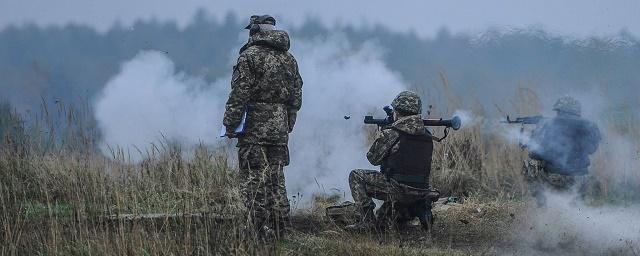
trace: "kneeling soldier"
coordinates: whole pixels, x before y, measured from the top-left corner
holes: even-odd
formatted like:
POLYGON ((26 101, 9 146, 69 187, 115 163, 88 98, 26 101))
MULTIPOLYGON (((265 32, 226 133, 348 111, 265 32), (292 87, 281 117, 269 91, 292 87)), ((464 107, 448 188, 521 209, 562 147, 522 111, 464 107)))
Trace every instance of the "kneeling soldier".
POLYGON ((543 193, 546 188, 557 191, 568 191, 573 188, 577 190, 579 199, 584 199, 590 176, 588 170, 590 163, 589 157, 597 150, 601 137, 600 132, 596 124, 581 117, 581 104, 574 98, 566 96, 557 100, 552 110, 556 111, 556 116, 539 124, 537 128, 532 131, 531 139, 525 146, 528 150, 529 160, 524 163, 523 170, 526 180, 529 184, 531 193, 536 199, 539 207, 546 206, 546 199, 543 193))
POLYGON ((388 128, 380 131, 367 154, 367 158, 372 165, 381 166, 381 171, 357 169, 350 173, 349 182, 353 198, 362 215, 362 221, 355 225, 346 226, 350 229, 375 228, 377 222, 374 213, 375 205, 372 198, 383 200, 387 204, 402 206, 414 216, 419 217, 424 226, 431 222, 431 197, 437 197, 437 193, 429 188, 429 178, 431 166, 433 143, 432 135, 426 128, 421 117, 421 99, 415 92, 403 91, 393 100, 392 105, 394 112, 394 123, 388 128))

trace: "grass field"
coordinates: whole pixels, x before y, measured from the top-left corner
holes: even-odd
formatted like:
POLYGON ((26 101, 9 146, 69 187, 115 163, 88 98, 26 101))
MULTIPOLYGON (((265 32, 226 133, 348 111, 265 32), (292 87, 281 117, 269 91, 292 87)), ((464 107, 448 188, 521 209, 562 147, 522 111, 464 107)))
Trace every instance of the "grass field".
MULTIPOLYGON (((318 194, 312 208, 298 210, 293 217, 293 231, 277 244, 266 244, 243 230, 242 213, 234 164, 227 159, 227 152, 202 145, 193 150, 186 150, 169 141, 157 143, 141 162, 132 162, 126 152, 114 148, 109 156, 104 156, 97 148, 94 127, 83 123, 83 113, 66 107, 60 111, 66 117, 67 123, 50 123, 45 116, 24 132, 24 137, 4 135, 0 156, 0 255, 244 255, 267 254, 300 255, 461 255, 530 254, 520 250, 517 232, 531 215, 531 206, 520 171, 524 154, 517 145, 489 130, 485 122, 478 122, 450 135, 448 139, 435 147, 432 177, 433 184, 446 196, 452 195, 468 197, 464 204, 439 205, 434 210, 437 217, 433 238, 427 238, 418 230, 404 234, 353 234, 344 232, 324 216, 324 207, 338 202, 339 198, 318 194), (147 219, 126 218, 126 214, 159 214, 147 219), (34 133, 29 130, 49 131, 45 133, 34 133)), ((634 205, 640 196, 640 173, 637 156, 640 134, 637 123, 631 119, 605 120, 605 142, 593 158, 592 170, 596 181, 589 192, 589 204, 594 205, 634 205), (629 145, 623 158, 617 143, 621 137, 629 145)), ((609 248, 599 253, 615 255, 638 255, 637 241, 631 241, 621 248, 609 248)), ((592 253, 577 244, 565 251, 578 255, 592 253)), ((519 101, 524 105, 533 100, 523 92, 519 101)), ((515 114, 531 114, 532 110, 521 109, 515 114)), ((542 251, 536 253, 553 255, 556 251, 542 251)), ((474 115, 481 116, 483 111, 475 110, 474 115)))

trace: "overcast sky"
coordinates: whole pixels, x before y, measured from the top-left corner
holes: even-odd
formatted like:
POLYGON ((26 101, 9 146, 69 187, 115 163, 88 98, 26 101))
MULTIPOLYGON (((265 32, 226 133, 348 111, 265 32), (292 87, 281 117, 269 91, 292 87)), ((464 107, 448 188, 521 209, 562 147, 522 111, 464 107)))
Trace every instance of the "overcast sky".
POLYGON ((142 0, 0 0, 0 29, 10 24, 36 23, 44 25, 55 24, 59 25, 71 22, 91 25, 102 31, 107 30, 117 19, 126 25, 137 19, 155 17, 159 20, 175 20, 182 26, 188 23, 196 10, 201 7, 220 18, 230 11, 235 11, 241 18, 256 13, 267 13, 275 15, 279 22, 288 26, 294 26, 303 22, 308 16, 319 18, 328 24, 343 24, 366 25, 379 22, 397 31, 413 31, 423 36, 433 36, 441 27, 446 26, 453 32, 480 32, 489 27, 508 29, 534 26, 543 28, 553 33, 580 37, 594 35, 608 36, 617 34, 621 29, 626 29, 635 36, 640 35, 640 0, 532 0, 528 1, 516 0, 444 0, 434 1, 420 0, 394 1, 390 0, 374 1, 324 0, 309 1, 305 0, 252 0, 184 0, 178 1, 142 0))

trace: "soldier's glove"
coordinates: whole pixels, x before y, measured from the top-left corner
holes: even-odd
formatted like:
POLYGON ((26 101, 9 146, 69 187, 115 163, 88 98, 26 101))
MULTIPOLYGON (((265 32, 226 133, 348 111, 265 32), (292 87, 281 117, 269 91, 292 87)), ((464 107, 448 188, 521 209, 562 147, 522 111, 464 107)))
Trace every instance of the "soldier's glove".
POLYGON ((233 138, 237 138, 238 136, 238 134, 236 133, 231 132, 227 132, 226 131, 225 136, 231 139, 233 138))

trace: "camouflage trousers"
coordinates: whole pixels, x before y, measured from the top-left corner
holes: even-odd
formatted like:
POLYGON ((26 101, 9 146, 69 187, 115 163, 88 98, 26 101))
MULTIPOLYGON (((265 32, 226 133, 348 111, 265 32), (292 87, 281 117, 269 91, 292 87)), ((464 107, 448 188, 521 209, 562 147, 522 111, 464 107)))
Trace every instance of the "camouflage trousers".
MULTIPOLYGON (((410 204, 422 200, 430 199, 439 195, 436 191, 429 189, 420 189, 401 184, 392 179, 388 179, 386 175, 377 171, 373 170, 356 169, 351 172, 349 176, 349 183, 353 199, 357 207, 361 209, 364 217, 368 214, 372 214, 375 205, 373 198, 391 203, 410 204)), ((378 219, 389 217, 386 211, 379 211, 378 219), (385 216, 380 215, 384 212, 385 216)), ((392 205, 387 203, 387 206, 392 205)))
POLYGON ((248 215, 249 221, 257 227, 261 227, 266 225, 272 228, 282 228, 288 221, 290 209, 289 202, 287 197, 283 167, 289 164, 289 155, 287 146, 253 145, 246 145, 240 146, 238 153, 240 170, 241 192, 248 215))
POLYGON ((529 191, 536 199, 539 206, 544 206, 546 203, 546 199, 544 195, 544 190, 549 190, 559 192, 569 192, 575 189, 578 195, 578 200, 584 200, 591 177, 590 175, 578 175, 574 176, 551 173, 545 170, 542 162, 534 159, 530 159, 523 162, 523 172, 525 179, 529 186, 529 191))

